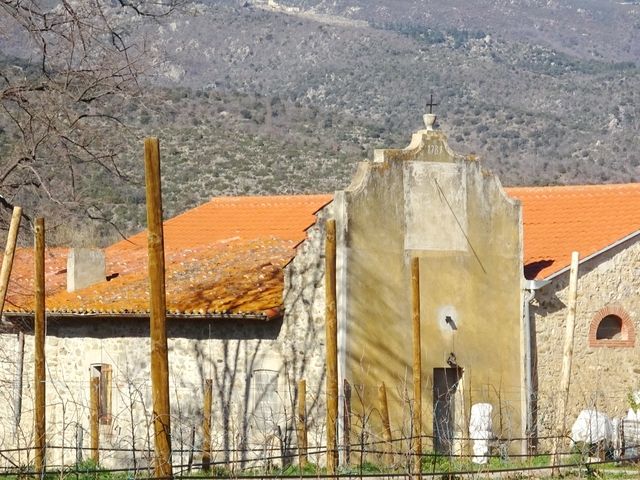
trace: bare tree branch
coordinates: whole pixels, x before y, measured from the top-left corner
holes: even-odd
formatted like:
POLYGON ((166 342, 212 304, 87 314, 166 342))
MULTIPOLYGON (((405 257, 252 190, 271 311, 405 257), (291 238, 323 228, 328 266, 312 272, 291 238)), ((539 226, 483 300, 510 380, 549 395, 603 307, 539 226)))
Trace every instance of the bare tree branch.
MULTIPOLYGON (((186 0, 99 0, 85 1, 0 0, 0 21, 25 42, 25 59, 0 58, 8 66, 0 71, 0 126, 11 140, 2 152, 3 165, 0 171, 0 189, 7 198, 13 198, 32 214, 60 212, 65 208, 64 219, 68 215, 113 223, 102 214, 95 215, 95 200, 91 182, 100 181, 103 189, 105 181, 120 182, 129 178, 119 165, 119 158, 125 146, 124 138, 128 130, 122 119, 120 108, 132 98, 141 94, 140 79, 159 61, 156 55, 147 51, 140 25, 148 21, 158 21, 175 11, 186 0)), ((0 202, 0 210, 9 208, 10 202, 0 202)))

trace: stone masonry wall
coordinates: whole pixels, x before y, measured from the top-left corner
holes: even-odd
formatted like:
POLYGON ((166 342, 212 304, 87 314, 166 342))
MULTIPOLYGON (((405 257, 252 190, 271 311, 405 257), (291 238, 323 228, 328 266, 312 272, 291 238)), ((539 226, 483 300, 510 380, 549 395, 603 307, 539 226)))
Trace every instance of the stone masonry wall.
MULTIPOLYGON (((611 417, 623 417, 630 406, 628 398, 631 393, 640 390, 640 368, 637 360, 640 356, 640 345, 637 339, 640 326, 640 241, 620 246, 581 265, 579 272, 574 349, 566 424, 569 429, 582 409, 596 408, 611 417), (609 313, 626 316, 621 339, 594 341, 594 330, 597 326, 598 320, 609 313)), ((552 434, 557 420, 554 415, 559 395, 558 387, 560 380, 566 322, 569 272, 565 272, 539 291, 531 307, 533 337, 536 365, 538 392, 537 416, 539 437, 552 434)))
MULTIPOLYGON (((324 364, 316 355, 318 345, 322 345, 322 334, 316 321, 301 314, 287 314, 284 319, 272 321, 172 319, 168 325, 173 458, 175 471, 185 468, 192 451, 196 465, 201 459, 204 379, 213 379, 212 433, 212 461, 232 469, 251 464, 281 464, 294 454, 296 385, 300 378, 306 378, 310 428, 309 441, 311 448, 323 433, 316 433, 316 413, 320 407, 319 393, 323 386, 324 364)), ((50 466, 76 463, 81 453, 83 459, 90 458, 89 389, 91 370, 95 365, 109 365, 112 370, 110 419, 100 426, 101 464, 106 467, 144 467, 149 464, 153 448, 152 411, 150 380, 148 319, 81 318, 49 319, 46 338, 47 406, 47 461, 50 466)), ((19 333, 0 334, 0 417, 2 449, 24 448, 33 446, 33 338, 30 327, 26 327, 21 393, 18 388, 19 333), (15 425, 16 411, 20 412, 19 423, 15 425)), ((33 462, 33 451, 19 450, 11 454, 11 461, 18 465, 27 465, 33 462)))
MULTIPOLYGON (((317 222, 307 230, 307 238, 298 248, 295 257, 285 270, 285 292, 284 296, 285 322, 283 341, 283 354, 291 378, 306 380, 307 397, 306 402, 310 445, 325 445, 326 408, 326 343, 325 320, 325 220, 333 215, 333 204, 329 204, 316 214, 317 222)), ((322 454, 312 461, 322 463, 322 454)), ((297 391, 294 400, 297 402, 297 391)))

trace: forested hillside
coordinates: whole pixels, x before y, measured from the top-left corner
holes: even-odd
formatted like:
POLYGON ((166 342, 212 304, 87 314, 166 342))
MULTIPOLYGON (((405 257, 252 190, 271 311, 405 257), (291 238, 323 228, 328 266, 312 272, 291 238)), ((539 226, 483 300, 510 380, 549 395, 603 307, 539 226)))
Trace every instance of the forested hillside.
MULTIPOLYGON (((371 156, 372 148, 404 146, 421 123, 426 101, 433 92, 440 128, 448 134, 452 147, 463 153, 475 152, 487 167, 497 172, 505 185, 532 185, 637 181, 640 176, 639 105, 640 6, 603 1, 557 2, 483 0, 479 2, 355 1, 330 2, 287 0, 272 6, 260 1, 196 1, 164 18, 148 21, 135 17, 122 19, 136 38, 144 38, 148 56, 156 61, 140 76, 141 88, 129 98, 106 102, 103 109, 126 125, 122 148, 116 159, 120 175, 114 179, 112 169, 78 166, 83 175, 75 177, 75 201, 99 207, 101 221, 87 233, 91 243, 111 241, 115 225, 125 234, 143 226, 141 139, 147 134, 161 137, 166 216, 171 216, 218 195, 324 192, 347 186, 356 162, 371 156)), ((3 38, 4 68, 30 68, 18 35, 3 38)), ((22 137, 6 117, 0 117, 2 149, 9 154, 22 137)), ((68 205, 63 201, 28 205, 32 211, 54 212, 68 205)), ((72 237, 68 222, 60 226, 56 241, 69 242, 72 237)), ((55 184, 64 192, 65 176, 61 170, 55 184)))

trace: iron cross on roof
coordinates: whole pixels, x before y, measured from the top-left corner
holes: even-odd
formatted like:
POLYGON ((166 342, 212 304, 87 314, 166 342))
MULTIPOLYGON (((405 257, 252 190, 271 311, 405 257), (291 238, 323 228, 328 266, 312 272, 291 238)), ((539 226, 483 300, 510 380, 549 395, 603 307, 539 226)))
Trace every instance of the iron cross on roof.
POLYGON ((429 107, 429 112, 430 114, 434 112, 432 112, 432 107, 440 105, 438 103, 434 103, 433 100, 433 94, 430 94, 430 98, 429 102, 427 102, 426 106, 429 107))

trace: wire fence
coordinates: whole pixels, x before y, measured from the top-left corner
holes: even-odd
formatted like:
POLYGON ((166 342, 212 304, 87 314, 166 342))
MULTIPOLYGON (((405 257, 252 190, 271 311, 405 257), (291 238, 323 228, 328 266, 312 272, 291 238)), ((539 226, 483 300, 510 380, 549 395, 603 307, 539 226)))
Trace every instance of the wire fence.
MULTIPOLYGON (((413 402, 402 385, 395 389, 398 396, 389 437, 385 437, 380 407, 372 397, 379 386, 361 385, 353 388, 354 394, 340 397, 343 415, 339 427, 339 473, 346 476, 381 477, 416 476, 414 457, 421 456, 422 476, 449 474, 461 475, 482 472, 523 472, 546 471, 552 467, 547 447, 557 436, 533 431, 526 436, 519 435, 521 414, 497 388, 486 420, 486 436, 473 429, 473 404, 466 399, 456 399, 457 389, 453 386, 427 408, 424 416, 427 434, 421 436, 422 452, 416 452, 411 413, 413 402), (435 404, 440 401, 447 402, 449 409, 439 410, 435 404), (446 418, 436 418, 436 412, 444 414, 446 418)), ((262 477, 287 475, 333 478, 325 471, 326 445, 324 394, 322 387, 312 388, 306 397, 304 426, 309 438, 306 449, 299 450, 300 420, 295 412, 299 401, 295 384, 282 380, 276 371, 259 370, 237 385, 228 385, 213 394, 210 416, 209 462, 203 462, 205 439, 203 424, 205 415, 202 385, 181 383, 172 387, 172 462, 176 476, 262 477), (307 464, 300 464, 303 455, 307 464)), ((108 473, 140 478, 153 478, 153 418, 150 389, 146 379, 112 377, 97 371, 102 387, 99 400, 98 449, 91 448, 92 431, 88 381, 47 382, 47 471, 69 476, 108 473)), ((595 468, 615 462, 628 464, 637 461, 640 454, 640 420, 624 418, 606 420, 594 409, 594 417, 584 419, 582 428, 560 437, 560 460, 562 469, 595 468)), ((6 397, 8 407, 1 416, 0 476, 33 475, 33 414, 31 392, 27 387, 21 396, 20 411, 14 411, 15 399, 6 397)), ((569 428, 576 419, 567 419, 569 428)), ((502 393, 510 391, 510 387, 503 387, 502 393)))
MULTIPOLYGON (((332 478, 345 476, 370 477, 398 477, 415 476, 416 472, 411 470, 411 459, 416 453, 400 450, 378 450, 375 446, 378 442, 374 442, 361 451, 358 444, 351 445, 352 452, 368 454, 392 454, 401 456, 407 468, 397 464, 389 465, 352 462, 348 465, 344 465, 337 474, 327 474, 322 468, 314 468, 305 470, 293 468, 289 465, 283 468, 260 469, 256 467, 234 470, 228 462, 213 462, 207 469, 200 463, 173 464, 175 478, 199 478, 222 477, 235 478, 258 478, 279 477, 284 475, 314 478, 332 478)), ((505 455, 504 451, 487 455, 491 462, 487 465, 474 465, 471 461, 472 455, 467 454, 449 455, 438 453, 422 453, 422 476, 437 476, 445 474, 458 475, 486 473, 531 472, 553 469, 548 455, 512 454, 505 455)), ((611 466, 614 462, 619 466, 624 463, 626 470, 640 460, 640 456, 636 454, 628 456, 605 458, 589 458, 589 451, 573 448, 560 453, 565 460, 559 465, 563 471, 579 469, 592 470, 605 465, 611 466)), ((130 477, 156 479, 153 475, 151 466, 137 469, 127 468, 103 468, 91 463, 69 465, 49 465, 48 471, 66 475, 111 474, 123 473, 130 477)), ((28 466, 16 466, 12 468, 4 468, 0 473, 0 477, 20 475, 27 476, 37 476, 42 472, 36 472, 28 466)), ((272 452, 273 456, 263 457, 264 461, 282 459, 278 452, 272 452)), ((310 453, 321 455, 327 451, 319 447, 310 449, 310 453)), ((411 438, 393 439, 393 443, 411 441, 411 438)), ((48 445, 49 450, 62 449, 62 446, 48 445)), ((3 450, 0 454, 4 459, 9 450, 3 450)), ((640 444, 629 445, 636 452, 640 444)), ((85 453, 91 453, 91 448, 84 448, 85 453)), ((424 435, 423 441, 434 437, 424 435)), ((26 448, 21 450, 26 452, 33 449, 26 448)), ((572 439, 566 437, 567 444, 572 439)), ((153 452, 145 452, 151 457, 153 452)), ((110 449, 99 449, 106 452, 110 449)))
MULTIPOLYGON (((400 436, 384 440, 371 437, 365 440, 360 432, 358 441, 343 442, 339 447, 343 455, 339 475, 327 475, 321 463, 326 453, 326 447, 320 443, 309 445, 304 452, 308 458, 314 459, 306 469, 299 466, 299 453, 295 445, 285 449, 285 441, 268 444, 247 441, 240 449, 210 448, 209 453, 213 460, 205 466, 200 460, 203 454, 201 441, 192 433, 189 443, 176 442, 173 449, 173 466, 176 477, 201 477, 256 478, 288 476, 333 478, 340 475, 354 477, 404 477, 416 475, 413 459, 417 454, 412 448, 416 438, 412 436, 400 436)), ((461 475, 495 472, 503 474, 521 472, 544 472, 552 468, 550 456, 544 453, 519 453, 519 444, 532 441, 532 437, 491 438, 482 464, 474 463, 478 456, 469 447, 478 438, 471 436, 452 437, 452 444, 467 445, 457 450, 451 448, 447 451, 426 451, 421 454, 422 476, 461 475)), ((609 438, 585 443, 569 436, 561 438, 561 470, 592 469, 611 466, 611 462, 623 463, 627 466, 640 460, 640 421, 623 419, 609 438)), ((153 478, 153 449, 149 443, 144 448, 102 447, 98 449, 101 459, 138 458, 137 464, 119 468, 115 466, 104 468, 85 460, 92 458, 94 451, 79 438, 79 444, 73 446, 78 461, 72 464, 49 462, 46 470, 65 476, 97 475, 107 473, 139 478, 153 478)), ((14 458, 33 458, 33 446, 0 449, 0 476, 37 476, 30 463, 15 463, 14 458)), ((48 443, 47 458, 65 458, 59 453, 69 449, 69 445, 48 443)), ((436 435, 424 435, 420 438, 425 445, 436 445, 436 435)), ((553 436, 535 438, 538 442, 552 440, 553 436)))

